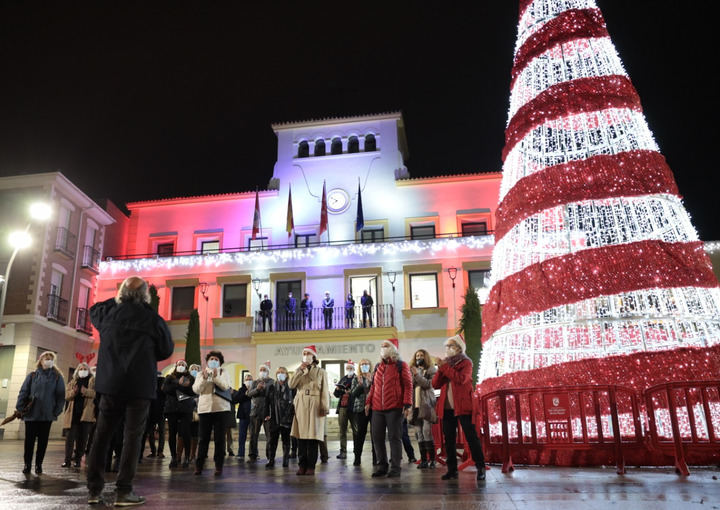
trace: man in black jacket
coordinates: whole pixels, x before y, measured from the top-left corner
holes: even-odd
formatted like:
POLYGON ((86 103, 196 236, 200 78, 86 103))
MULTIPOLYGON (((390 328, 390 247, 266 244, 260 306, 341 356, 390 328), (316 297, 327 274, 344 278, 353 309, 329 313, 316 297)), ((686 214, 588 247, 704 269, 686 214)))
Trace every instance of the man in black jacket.
POLYGON ((123 282, 116 297, 94 305, 90 310, 92 323, 99 332, 100 338, 96 392, 101 395, 94 441, 88 460, 87 477, 90 504, 100 503, 104 482, 104 462, 115 422, 125 419, 123 445, 116 485, 116 506, 131 506, 143 504, 145 499, 133 493, 132 483, 136 470, 142 437, 151 401, 157 397, 157 363, 170 357, 174 350, 174 344, 165 321, 149 306, 150 298, 147 282, 138 277, 130 277, 123 282))
POLYGON ((262 320, 262 331, 265 332, 266 330, 266 323, 270 322, 269 323, 269 331, 272 332, 272 314, 273 304, 271 300, 269 299, 267 294, 265 294, 263 299, 260 304, 260 313, 262 320))

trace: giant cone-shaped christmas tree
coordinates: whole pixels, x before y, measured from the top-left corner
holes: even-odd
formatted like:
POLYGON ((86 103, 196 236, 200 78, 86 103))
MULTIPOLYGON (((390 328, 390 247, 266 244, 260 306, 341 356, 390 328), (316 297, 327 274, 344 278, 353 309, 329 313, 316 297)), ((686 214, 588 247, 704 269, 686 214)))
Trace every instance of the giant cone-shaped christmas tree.
MULTIPOLYGON (((602 15, 593 0, 521 0, 519 28, 512 73, 510 105, 492 265, 493 286, 483 311, 483 352, 479 379, 613 356, 668 352, 684 347, 710 348, 720 342, 720 291, 704 249, 681 201, 673 175, 662 156, 643 115, 640 100, 610 40, 602 15)), ((584 382, 598 382, 589 374, 584 382)))

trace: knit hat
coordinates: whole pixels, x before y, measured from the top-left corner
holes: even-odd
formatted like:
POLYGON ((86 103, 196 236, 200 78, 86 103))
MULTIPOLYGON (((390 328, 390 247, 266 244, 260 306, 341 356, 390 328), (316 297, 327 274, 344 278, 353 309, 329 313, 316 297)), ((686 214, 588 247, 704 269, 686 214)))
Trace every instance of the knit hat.
POLYGON ((399 349, 399 342, 397 338, 391 338, 386 340, 389 342, 394 350, 397 352, 399 349))
POLYGON ((316 358, 317 356, 317 350, 315 345, 309 345, 304 348, 303 351, 308 351, 312 353, 316 358))
POLYGON ((457 343, 460 347, 462 352, 465 352, 466 348, 466 344, 462 335, 458 334, 457 335, 450 337, 446 340, 446 344, 449 341, 453 341, 457 343))

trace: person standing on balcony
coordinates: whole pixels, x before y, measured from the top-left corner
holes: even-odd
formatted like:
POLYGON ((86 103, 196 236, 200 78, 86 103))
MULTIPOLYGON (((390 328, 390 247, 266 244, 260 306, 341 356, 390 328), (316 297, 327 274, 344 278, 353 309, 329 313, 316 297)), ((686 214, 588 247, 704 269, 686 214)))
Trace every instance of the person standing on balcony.
POLYGON ((435 468, 435 455, 436 451, 432 434, 432 426, 437 422, 436 399, 432 384, 432 380, 437 370, 434 365, 430 355, 425 349, 420 349, 415 354, 411 363, 410 368, 413 378, 414 389, 413 398, 413 409, 410 422, 415 428, 417 438, 420 451, 420 463, 417 469, 435 468))
POLYGON ((273 383, 273 379, 269 378, 269 369, 268 365, 264 364, 259 367, 259 378, 253 382, 251 388, 246 392, 247 397, 251 398, 250 423, 251 432, 250 438, 248 463, 256 463, 259 455, 258 448, 258 441, 261 428, 264 431, 266 439, 266 457, 270 458, 268 454, 269 449, 268 447, 270 435, 269 425, 265 420, 267 413, 267 398, 269 390, 273 383))
POLYGON ((275 457, 279 440, 282 437, 283 455, 283 467, 288 467, 291 447, 290 432, 294 416, 294 400, 296 391, 290 388, 287 381, 288 373, 286 367, 279 367, 276 373, 276 382, 270 386, 268 394, 266 423, 269 422, 270 436, 268 440, 268 462, 265 469, 273 469, 275 462, 275 457))
POLYGON ((439 410, 440 409, 447 456, 447 473, 442 476, 443 480, 458 479, 456 447, 456 434, 458 422, 462 428, 474 462, 477 470, 477 480, 485 480, 485 463, 481 444, 472 421, 474 387, 473 382, 473 364, 470 358, 464 353, 466 346, 462 335, 456 335, 447 339, 445 343, 446 358, 437 360, 438 370, 432 381, 433 388, 441 390, 439 410))
POLYGON ((347 459, 347 434, 348 422, 350 425, 351 431, 354 437, 356 433, 356 426, 352 415, 353 403, 353 398, 351 394, 351 389, 355 375, 355 366, 350 359, 345 366, 345 374, 335 386, 334 396, 339 399, 337 410, 338 421, 340 442, 340 452, 337 459, 347 459))
POLYGON ((322 302, 322 306, 324 319, 324 325, 325 329, 332 329, 332 320, 334 309, 334 299, 330 296, 330 292, 326 290, 325 296, 322 302))
POLYGON ((70 467, 73 460, 73 446, 74 448, 74 467, 79 468, 91 427, 95 420, 94 414, 95 380, 90 374, 89 365, 83 362, 78 364, 73 375, 73 379, 67 387, 65 399, 67 403, 64 415, 64 428, 68 429, 66 437, 65 454, 65 459, 62 467, 70 467))
POLYGON ((253 381, 252 374, 248 372, 243 375, 243 385, 237 391, 233 392, 233 402, 238 404, 237 417, 239 422, 238 445, 238 462, 245 462, 245 449, 247 437, 247 432, 251 422, 251 398, 247 396, 248 390, 252 387, 253 381))
POLYGON ((351 293, 348 293, 345 303, 345 312, 346 328, 349 329, 353 328, 355 315, 355 301, 351 293))
POLYGON ((352 413, 354 424, 353 432, 354 466, 360 466, 362 453, 367 433, 368 424, 370 418, 365 413, 365 409, 366 397, 369 392, 372 381, 371 364, 367 358, 360 361, 360 371, 358 375, 352 379, 351 389, 352 405, 352 413))
POLYGON ((304 293, 304 299, 300 302, 300 307, 302 319, 302 329, 305 330, 306 328, 306 322, 307 324, 307 329, 310 330, 312 329, 312 315, 313 303, 310 297, 309 293, 304 293))
POLYGON ((285 330, 296 330, 296 317, 297 301, 293 296, 292 292, 288 292, 288 296, 285 303, 286 325, 285 330))
POLYGON ((262 331, 265 332, 266 330, 266 324, 270 323, 269 324, 269 331, 272 332, 272 316, 273 304, 271 300, 269 299, 267 294, 265 294, 263 299, 260 304, 260 314, 262 321, 262 331))
POLYGON ((367 327, 366 326, 366 320, 369 320, 369 324, 371 328, 373 327, 372 314, 372 308, 374 304, 373 298, 365 289, 361 297, 361 302, 363 322, 363 328, 367 327))

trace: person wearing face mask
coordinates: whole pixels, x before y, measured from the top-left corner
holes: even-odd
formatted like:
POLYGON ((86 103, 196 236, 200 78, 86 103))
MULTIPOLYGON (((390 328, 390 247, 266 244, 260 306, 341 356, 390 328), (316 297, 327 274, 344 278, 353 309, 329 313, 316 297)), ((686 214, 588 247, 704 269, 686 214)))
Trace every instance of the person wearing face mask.
MULTIPOLYGON (((264 364, 259 367, 258 378, 247 392, 247 396, 251 398, 250 423, 250 438, 248 463, 253 463, 257 462, 258 456, 258 441, 261 429, 263 430, 266 438, 270 437, 269 425, 265 420, 267 413, 266 409, 268 392, 274 381, 269 376, 269 369, 268 365, 264 364)), ((268 450, 269 442, 266 446, 266 456, 269 460, 268 450)))
POLYGON ((337 410, 340 444, 340 451, 337 459, 347 459, 347 435, 348 423, 350 425, 353 438, 356 432, 356 426, 352 416, 353 400, 351 393, 352 382, 355 378, 355 366, 350 359, 345 366, 345 374, 336 385, 333 395, 339 399, 337 410))
POLYGON ((21 387, 16 404, 16 411, 20 413, 25 425, 24 458, 24 474, 30 473, 34 447, 37 440, 37 450, 35 460, 35 474, 42 474, 42 465, 47 447, 51 425, 62 412, 65 402, 65 383, 61 373, 56 366, 56 354, 47 350, 38 358, 35 370, 27 375, 21 387))
POLYGON ((312 330, 312 324, 313 318, 312 313, 313 307, 313 303, 310 297, 309 293, 305 293, 304 297, 301 301, 300 306, 301 318, 302 322, 301 329, 304 330, 307 328, 308 330, 312 330))
POLYGON ((420 349, 415 354, 410 366, 414 386, 413 395, 413 408, 410 423, 414 426, 420 450, 420 463, 417 469, 435 468, 435 457, 436 451, 432 434, 432 425, 437 423, 436 399, 432 384, 432 380, 437 370, 429 353, 425 349, 420 349))
POLYGON ((91 425, 95 422, 94 412, 95 380, 90 374, 89 365, 83 362, 78 364, 71 380, 67 387, 65 398, 67 403, 64 415, 64 428, 67 429, 65 449, 65 459, 62 467, 69 468, 74 460, 74 467, 79 468, 84 454, 85 445, 89 435, 91 425))
POLYGON ((214 450, 215 476, 222 475, 225 453, 225 431, 228 420, 227 415, 231 409, 231 389, 229 377, 222 367, 224 363, 224 355, 219 351, 210 351, 206 356, 206 369, 200 372, 193 385, 193 391, 199 395, 198 403, 199 425, 199 443, 196 464, 195 475, 202 474, 209 447, 210 435, 214 436, 214 450))
POLYGON ((189 466, 191 439, 191 433, 190 429, 195 405, 193 387, 195 379, 188 371, 186 361, 181 359, 176 362, 174 370, 165 378, 162 389, 166 396, 164 414, 168 423, 168 440, 171 456, 170 469, 175 468, 182 464, 183 469, 189 466))
POLYGON ((324 329, 333 329, 332 321, 334 309, 334 299, 330 296, 330 292, 326 291, 324 294, 324 298, 322 302, 322 308, 324 320, 324 329))
POLYGON ((294 403, 295 413, 290 434, 298 439, 298 460, 299 468, 296 474, 300 476, 314 476, 318 454, 319 444, 324 438, 326 417, 329 411, 329 395, 327 376, 325 370, 320 367, 317 358, 317 351, 315 345, 309 345, 302 350, 302 362, 290 379, 289 387, 297 391, 294 403))
MULTIPOLYGON (((196 394, 194 400, 194 406, 192 419, 190 427, 191 442, 189 463, 194 464, 196 461, 198 445, 199 431, 199 415, 197 411, 198 397, 196 394)), ((192 364, 189 368, 190 373, 196 380, 202 368, 199 364, 192 364)))
POLYGON ((269 388, 267 400, 267 413, 266 420, 269 424, 270 434, 267 450, 268 458, 266 469, 273 469, 274 461, 280 436, 282 437, 283 455, 283 467, 289 467, 289 455, 291 446, 290 431, 294 416, 294 400, 296 391, 290 388, 287 380, 288 374, 286 367, 279 367, 276 373, 276 381, 269 388))
POLYGON ((288 296, 285 302, 285 330, 296 330, 296 318, 297 300, 293 296, 292 292, 288 292, 288 296))
POLYGON ((346 328, 350 329, 354 327, 355 310, 355 301, 351 293, 348 293, 345 303, 345 314, 346 328))
POLYGON ((354 466, 360 466, 362 453, 367 434, 367 430, 370 417, 365 414, 365 409, 366 397, 369 392, 372 381, 371 364, 368 359, 362 359, 359 364, 360 371, 357 376, 352 379, 350 394, 352 398, 352 413, 354 426, 353 433, 353 440, 354 466))
POLYGON ((412 379, 408 365, 399 359, 399 342, 394 338, 381 342, 381 360, 376 366, 371 387, 366 400, 366 414, 372 412, 371 425, 371 435, 377 458, 377 469, 371 476, 375 478, 385 476, 392 478, 399 477, 401 472, 403 419, 412 406, 412 379), (386 431, 389 439, 391 451, 390 467, 388 461, 386 443, 386 431))
POLYGON ((432 381, 433 388, 441 390, 439 405, 440 418, 442 422, 447 456, 447 473, 442 476, 443 480, 458 479, 456 447, 456 437, 458 424, 461 426, 477 469, 477 480, 485 480, 485 462, 481 445, 472 422, 473 398, 473 362, 465 353, 465 341, 461 335, 456 335, 447 339, 445 343, 446 358, 438 360, 438 370, 432 381))
POLYGON ((247 434, 251 421, 250 415, 251 411, 251 398, 247 395, 247 391, 252 387, 253 381, 252 373, 246 372, 243 377, 243 384, 239 389, 233 392, 233 403, 238 404, 237 415, 239 427, 238 440, 238 462, 245 462, 245 449, 247 438, 247 434))
POLYGON ((367 327, 367 322, 369 319, 369 325, 372 329, 373 323, 372 315, 374 303, 372 296, 368 292, 367 290, 364 290, 361 298, 362 318, 363 328, 367 327))

